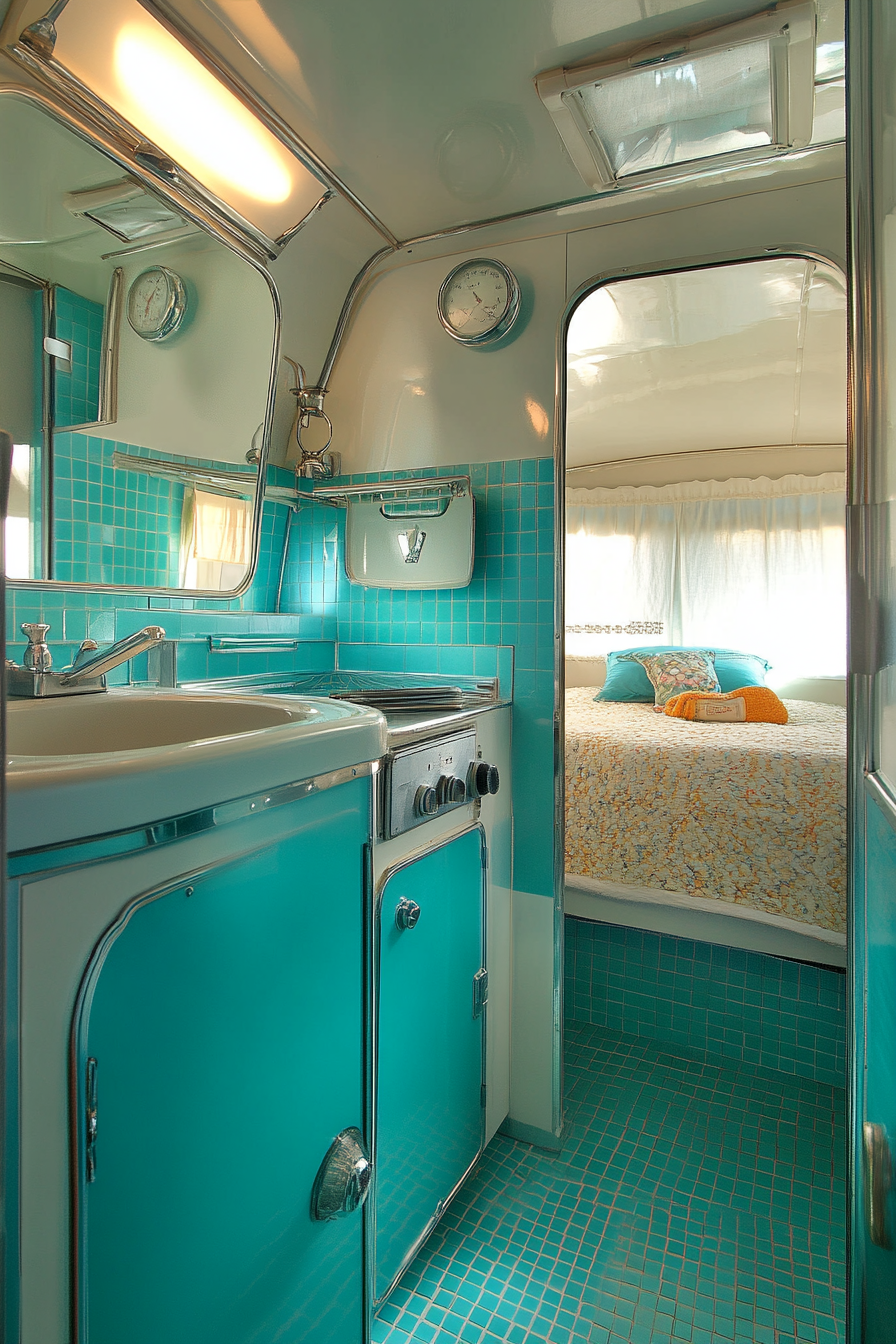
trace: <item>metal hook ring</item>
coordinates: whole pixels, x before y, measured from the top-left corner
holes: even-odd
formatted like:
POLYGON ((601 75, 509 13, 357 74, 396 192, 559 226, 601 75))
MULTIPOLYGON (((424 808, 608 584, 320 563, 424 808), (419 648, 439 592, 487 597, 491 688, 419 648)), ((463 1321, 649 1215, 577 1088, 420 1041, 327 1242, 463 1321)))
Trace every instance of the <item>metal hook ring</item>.
POLYGON ((328 415, 323 411, 310 408, 306 408, 305 414, 307 414, 309 421, 313 417, 325 419, 329 433, 325 444, 320 449, 309 450, 302 444, 301 433, 303 426, 302 421, 304 417, 300 417, 296 425, 296 437, 298 445, 308 457, 320 458, 330 445, 333 435, 333 425, 328 415))

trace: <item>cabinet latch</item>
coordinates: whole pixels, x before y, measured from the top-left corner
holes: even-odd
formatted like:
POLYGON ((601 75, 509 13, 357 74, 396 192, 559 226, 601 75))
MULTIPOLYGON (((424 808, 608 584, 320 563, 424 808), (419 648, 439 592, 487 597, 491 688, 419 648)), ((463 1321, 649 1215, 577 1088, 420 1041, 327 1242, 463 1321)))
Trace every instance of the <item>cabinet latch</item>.
POLYGON ((484 968, 480 968, 473 978, 473 1019, 480 1017, 488 1000, 488 971, 484 968))
POLYGON ((96 1178, 97 1103, 97 1090, 96 1086, 97 1058, 91 1057, 86 1061, 85 1082, 85 1178, 87 1183, 93 1183, 96 1178))

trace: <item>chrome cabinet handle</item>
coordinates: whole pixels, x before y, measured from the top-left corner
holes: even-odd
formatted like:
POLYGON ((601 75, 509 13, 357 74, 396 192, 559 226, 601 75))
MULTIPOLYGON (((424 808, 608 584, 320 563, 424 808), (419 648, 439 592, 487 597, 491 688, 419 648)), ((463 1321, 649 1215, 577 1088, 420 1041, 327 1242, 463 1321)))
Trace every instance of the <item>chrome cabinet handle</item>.
POLYGON ((887 1205, 893 1182, 893 1163, 891 1149, 884 1126, 865 1121, 862 1127, 863 1175, 865 1215, 868 1234, 872 1244, 888 1249, 892 1247, 887 1205))
POLYGON ((372 1166, 360 1130, 356 1127, 349 1127, 339 1133, 326 1154, 315 1179, 311 1199, 311 1217, 318 1221, 328 1221, 351 1214, 363 1204, 368 1194, 372 1173, 372 1166))
POLYGON ((413 929, 419 920, 421 910, 419 904, 403 896, 395 909, 395 925, 401 931, 413 929))

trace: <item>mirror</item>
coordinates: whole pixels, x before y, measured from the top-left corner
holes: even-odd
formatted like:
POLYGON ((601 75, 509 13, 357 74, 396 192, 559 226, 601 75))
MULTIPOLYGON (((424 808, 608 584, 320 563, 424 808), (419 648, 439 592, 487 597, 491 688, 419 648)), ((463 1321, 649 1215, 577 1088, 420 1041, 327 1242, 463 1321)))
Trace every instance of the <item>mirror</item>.
POLYGON ((252 571, 261 511, 257 463, 269 417, 279 322, 271 283, 263 270, 200 228, 35 102, 16 94, 0 95, 0 170, 6 187, 0 201, 0 425, 12 432, 15 446, 7 535, 7 577, 16 580, 230 595, 245 586, 252 571))

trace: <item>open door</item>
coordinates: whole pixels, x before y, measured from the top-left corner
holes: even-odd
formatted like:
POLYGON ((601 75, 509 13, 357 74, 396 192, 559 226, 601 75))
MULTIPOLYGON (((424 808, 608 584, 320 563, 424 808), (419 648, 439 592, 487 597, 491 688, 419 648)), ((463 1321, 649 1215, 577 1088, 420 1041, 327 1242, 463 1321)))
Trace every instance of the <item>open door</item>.
POLYGON ((892 1344, 896 1339, 896 895, 896 367, 889 377, 896 355, 896 9, 890 0, 864 0, 849 7, 849 192, 852 282, 852 352, 854 449, 850 485, 850 634, 853 999, 854 1052, 851 1073, 852 1126, 849 1339, 854 1344, 892 1344))

